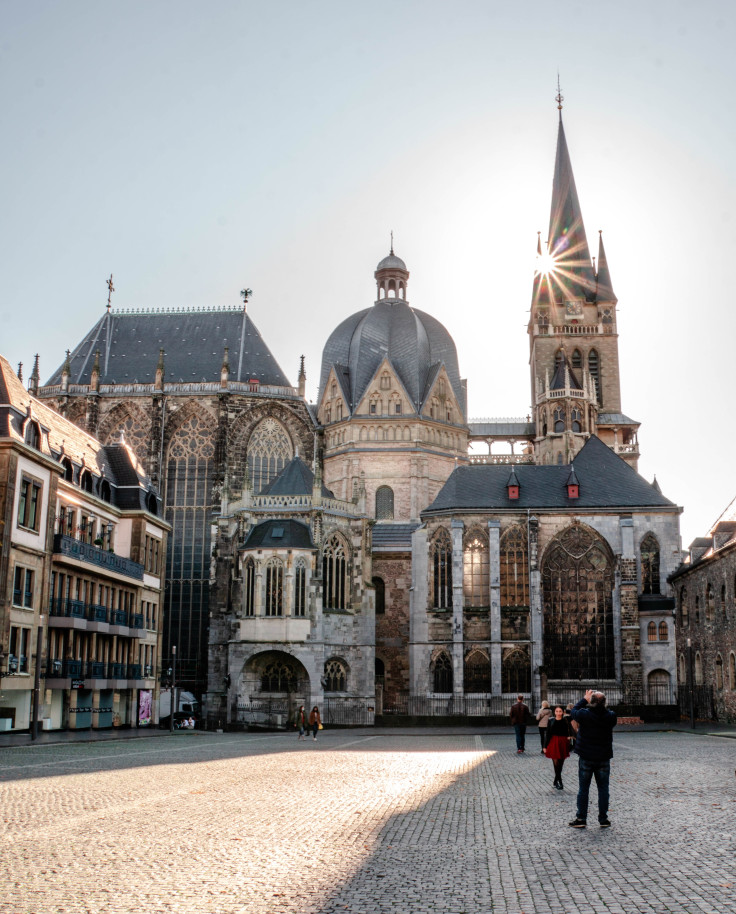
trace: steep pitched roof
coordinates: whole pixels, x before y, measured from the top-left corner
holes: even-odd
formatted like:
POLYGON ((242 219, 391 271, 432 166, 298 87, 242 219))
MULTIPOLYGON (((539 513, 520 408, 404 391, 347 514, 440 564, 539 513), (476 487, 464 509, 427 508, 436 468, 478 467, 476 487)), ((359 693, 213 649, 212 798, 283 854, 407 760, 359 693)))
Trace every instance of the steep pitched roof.
POLYGON ((292 519, 284 520, 266 520, 255 525, 249 533, 241 551, 257 548, 298 548, 311 549, 315 548, 309 528, 306 524, 292 519))
POLYGON ((613 290, 611 278, 604 247, 602 236, 602 231, 599 234, 599 244, 596 281, 597 279, 596 297, 598 302, 618 302, 613 290))
POLYGON ((520 487, 519 498, 509 503, 507 488, 509 469, 503 465, 470 465, 456 468, 432 504, 422 513, 422 517, 452 512, 491 511, 506 509, 521 510, 615 508, 656 508, 678 510, 676 505, 659 492, 630 466, 595 436, 591 436, 574 460, 574 472, 579 484, 579 497, 573 501, 568 498, 566 486, 571 473, 571 465, 536 466, 520 464, 514 468, 520 487))
MULTIPOLYGON (((311 495, 313 490, 314 473, 299 456, 295 456, 263 491, 262 495, 311 495)), ((323 484, 321 490, 322 497, 335 498, 334 494, 323 484)))
MULTIPOLYGON (((114 312, 105 313, 73 351, 70 360, 72 384, 89 384, 96 351, 100 351, 101 383, 154 383, 160 348, 165 350, 165 380, 169 382, 219 381, 225 347, 229 348, 230 379, 234 381, 257 380, 260 384, 287 387, 291 386, 249 315, 242 309, 233 309, 114 312)), ((49 378, 48 385, 61 384, 62 365, 49 378)))

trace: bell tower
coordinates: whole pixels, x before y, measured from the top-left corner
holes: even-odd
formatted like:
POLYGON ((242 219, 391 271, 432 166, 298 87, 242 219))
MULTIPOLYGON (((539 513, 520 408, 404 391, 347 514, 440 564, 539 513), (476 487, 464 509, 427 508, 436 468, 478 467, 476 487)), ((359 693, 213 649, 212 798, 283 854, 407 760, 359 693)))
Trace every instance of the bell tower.
POLYGON ((535 456, 537 463, 569 463, 591 434, 595 434, 636 469, 639 455, 637 435, 639 424, 622 413, 621 407, 616 300, 602 238, 599 232, 597 265, 591 256, 576 188, 562 120, 562 96, 557 92, 559 122, 548 237, 544 243, 538 236, 537 259, 529 324, 532 407, 536 425, 535 456))

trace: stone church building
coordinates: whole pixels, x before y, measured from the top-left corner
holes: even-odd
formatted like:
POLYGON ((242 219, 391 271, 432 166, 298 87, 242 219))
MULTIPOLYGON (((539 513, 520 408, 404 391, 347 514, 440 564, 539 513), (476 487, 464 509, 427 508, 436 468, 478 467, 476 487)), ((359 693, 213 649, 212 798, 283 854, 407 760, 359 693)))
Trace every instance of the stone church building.
POLYGON ((410 304, 409 269, 393 250, 375 268, 376 301, 341 321, 324 343, 316 407, 305 402, 303 361, 296 388, 290 384, 245 309, 106 312, 38 394, 104 442, 125 439, 161 490, 172 533, 167 565, 164 657, 176 644, 184 682, 205 697, 208 715, 222 723, 283 724, 297 704, 319 705, 333 722, 370 722, 374 713, 501 714, 515 693, 561 700, 589 685, 604 687, 615 701, 631 705, 672 704, 676 674, 672 600, 667 578, 680 565, 679 508, 637 473, 639 424, 621 412, 616 299, 601 237, 595 262, 591 256, 560 116, 548 241, 539 240, 529 325, 532 413, 525 420, 472 422, 467 415, 467 391, 451 334, 431 314, 410 304), (654 643, 645 636, 653 622, 659 635, 654 643))

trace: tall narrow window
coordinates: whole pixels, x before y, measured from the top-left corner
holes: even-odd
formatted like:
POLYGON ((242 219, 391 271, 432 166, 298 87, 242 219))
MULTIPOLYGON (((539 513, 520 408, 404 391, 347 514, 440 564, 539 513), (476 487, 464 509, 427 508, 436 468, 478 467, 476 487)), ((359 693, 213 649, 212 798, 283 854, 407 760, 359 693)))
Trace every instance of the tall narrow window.
POLYGON ((432 604, 435 609, 448 609, 452 607, 452 547, 450 535, 445 528, 440 528, 432 544, 432 567, 433 573, 432 604))
POLYGON ((600 406, 602 403, 602 396, 600 378, 600 367, 598 354, 595 349, 591 349, 588 356, 588 369, 595 386, 597 402, 600 406))
POLYGON ((265 616, 283 616, 283 566, 280 560, 276 559, 272 559, 267 563, 266 570, 265 616))
POLYGON ((483 650, 474 649, 467 656, 464 663, 464 681, 463 685, 465 693, 492 693, 491 663, 487 655, 483 650))
POLYGON ((466 538, 463 554, 463 584, 464 604, 465 608, 488 608, 490 604, 489 579, 489 555, 488 544, 484 534, 477 532, 471 532, 466 538))
POLYGON ((307 604, 306 580, 307 574, 306 564, 301 559, 296 563, 294 575, 294 615, 298 617, 305 617, 307 604))
POLYGON ((41 434, 39 425, 34 420, 29 420, 26 425, 24 437, 25 443, 36 450, 40 450, 41 446, 41 434))
POLYGON ((640 549, 642 588, 642 594, 660 594, 660 549, 656 537, 650 533, 643 538, 640 549))
POLYGON ((453 690, 453 672, 451 659, 445 651, 442 651, 437 657, 434 662, 432 671, 434 692, 439 693, 451 693, 453 690))
POLYGON ((714 594, 712 585, 708 582, 706 590, 706 604, 705 613, 707 622, 713 622, 715 617, 714 594))
POLYGON ((249 557, 245 562, 243 572, 243 589, 244 611, 244 616, 251 616, 255 615, 255 564, 253 559, 249 557))
POLYGON ((345 546, 338 536, 332 536, 325 545, 323 555, 323 604, 326 609, 347 609, 347 563, 345 546))
POLYGON ((394 519, 394 493, 391 487, 387 486, 381 486, 376 490, 375 501, 375 515, 377 520, 394 519))
POLYGON ((658 630, 659 642, 665 642, 669 640, 669 631, 668 626, 666 621, 662 620, 659 625, 658 630))
POLYGON ((40 483, 23 475, 21 481, 18 514, 18 525, 37 532, 40 521, 40 512, 42 487, 40 483))
POLYGON ((702 659, 700 653, 696 652, 694 663, 694 676, 696 685, 703 685, 703 674, 702 659))
POLYGON ((565 428, 565 424, 564 411, 560 406, 554 409, 553 417, 554 416, 554 433, 560 433, 564 432, 565 428))
POLYGON ((580 409, 576 408, 571 408, 571 429, 573 432, 580 433, 582 430, 582 414, 580 409))
POLYGON ((721 616, 723 621, 727 621, 726 591, 726 587, 725 584, 721 586, 720 604, 721 616))
POLYGON ((324 666, 324 689, 329 692, 338 691, 345 691, 347 688, 347 669, 344 663, 336 659, 329 659, 324 666))
POLYGON ((575 349, 572 354, 571 361, 571 365, 573 369, 582 369, 583 365, 582 357, 581 353, 579 349, 575 349))
POLYGON ((716 689, 722 691, 724 687, 723 668, 723 662, 722 658, 720 654, 718 654, 715 661, 716 685, 716 689))
POLYGON ((252 432, 247 447, 247 467, 254 494, 258 494, 276 477, 293 455, 291 440, 286 430, 276 419, 269 417, 261 421, 252 432))
POLYGON ((29 673, 29 655, 30 629, 15 625, 10 625, 10 634, 8 664, 8 671, 11 673, 29 673))
POLYGON ((657 628, 655 622, 650 621, 648 625, 647 632, 647 638, 648 642, 657 642, 657 628))
POLYGON ((729 683, 731 691, 736 691, 736 655, 732 652, 729 657, 729 683))
POLYGON ((529 585, 528 562, 527 537, 525 528, 519 524, 515 524, 504 531, 500 539, 500 581, 501 607, 516 607, 529 605, 529 585))
POLYGON ((685 587, 682 587, 680 591, 680 614, 681 624, 686 627, 689 623, 689 612, 687 598, 687 591, 685 587))
POLYGON ((376 615, 381 615, 385 614, 385 583, 382 577, 372 577, 372 583, 375 589, 375 611, 376 615))

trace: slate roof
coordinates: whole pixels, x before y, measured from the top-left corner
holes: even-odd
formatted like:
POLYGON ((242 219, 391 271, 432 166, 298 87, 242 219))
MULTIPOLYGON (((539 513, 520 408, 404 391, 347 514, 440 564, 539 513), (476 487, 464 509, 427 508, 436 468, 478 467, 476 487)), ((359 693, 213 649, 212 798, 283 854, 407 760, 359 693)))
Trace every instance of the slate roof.
POLYGON ((295 548, 312 549, 316 548, 312 541, 309 527, 304 523, 290 519, 285 520, 266 520, 255 525, 249 533, 241 551, 259 548, 295 548))
POLYGON ((378 522, 373 527, 372 538, 372 551, 410 551, 412 533, 421 525, 417 524, 382 523, 378 522))
MULTIPOLYGON (((165 350, 165 380, 171 383, 182 382, 219 381, 225 347, 229 348, 230 380, 246 382, 253 379, 264 385, 292 387, 248 314, 242 308, 204 310, 161 310, 130 312, 113 311, 105 313, 73 351, 71 357, 70 384, 89 384, 96 351, 100 351, 101 383, 154 383, 160 348, 165 350)), ((56 385, 61 383, 62 365, 53 374, 46 384, 56 385)))
POLYGON ((0 356, 0 438, 9 438, 18 442, 24 442, 26 424, 29 417, 38 423, 42 431, 40 453, 57 462, 67 457, 73 465, 75 482, 82 467, 91 471, 96 494, 103 477, 111 486, 111 504, 122 509, 148 509, 154 505, 149 499, 155 498, 156 512, 161 517, 161 501, 132 450, 123 443, 103 445, 95 438, 65 418, 26 390, 6 359, 0 356))
POLYGON ((468 424, 471 436, 479 436, 492 435, 516 437, 521 438, 530 437, 534 437, 536 433, 536 427, 534 422, 498 420, 499 421, 488 421, 472 422, 468 424))
POLYGON ((599 425, 616 425, 620 426, 624 425, 639 426, 640 423, 621 413, 606 413, 602 412, 598 414, 597 423, 599 425))
MULTIPOLYGON (((313 490, 314 473, 299 456, 295 456, 274 479, 260 494, 265 495, 311 495, 313 490)), ((322 497, 335 498, 334 494, 322 483, 321 491, 322 497)))
POLYGON ((451 512, 514 510, 574 510, 621 508, 629 510, 648 508, 679 510, 676 505, 660 493, 628 464, 595 436, 591 436, 574 460, 574 472, 579 484, 579 498, 569 499, 566 486, 571 473, 571 465, 536 466, 520 464, 514 467, 519 484, 519 498, 509 501, 507 489, 509 470, 505 465, 475 465, 458 467, 453 472, 433 503, 422 513, 422 517, 451 512))

